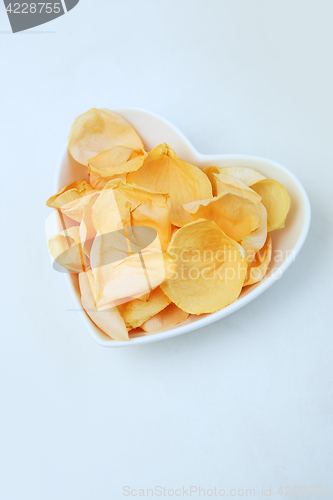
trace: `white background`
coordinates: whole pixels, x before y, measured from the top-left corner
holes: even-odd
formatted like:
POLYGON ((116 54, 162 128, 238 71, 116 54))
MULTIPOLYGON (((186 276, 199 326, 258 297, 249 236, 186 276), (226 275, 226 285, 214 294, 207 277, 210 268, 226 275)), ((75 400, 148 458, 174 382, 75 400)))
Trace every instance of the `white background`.
POLYGON ((256 488, 260 498, 262 488, 272 486, 272 498, 283 498, 275 493, 280 486, 330 486, 333 497, 332 300, 333 73, 332 68, 332 0, 155 0, 151 1, 81 0, 77 7, 62 18, 24 33, 12 35, 2 2, 0 8, 1 86, 1 328, 0 497, 4 500, 117 500, 123 498, 123 486, 134 488, 198 486, 205 488, 256 488), (55 164, 74 117, 92 107, 136 106, 159 113, 178 126, 201 153, 245 153, 271 158, 287 166, 298 176, 309 194, 313 215, 309 237, 301 253, 284 277, 254 302, 218 323, 172 340, 123 350, 103 349, 91 339, 73 305, 62 276, 51 269, 44 234, 44 222, 50 211, 44 203, 52 193, 55 164))

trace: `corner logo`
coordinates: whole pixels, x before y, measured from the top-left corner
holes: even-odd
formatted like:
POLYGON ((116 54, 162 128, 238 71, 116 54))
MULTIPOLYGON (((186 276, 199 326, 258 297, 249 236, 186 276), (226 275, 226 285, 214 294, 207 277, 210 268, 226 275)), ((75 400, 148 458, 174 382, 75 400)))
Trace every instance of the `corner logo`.
POLYGON ((59 0, 46 2, 18 1, 14 2, 7 0, 3 0, 6 9, 13 33, 23 31, 46 23, 54 19, 63 15, 75 7, 79 2, 79 0, 59 0))

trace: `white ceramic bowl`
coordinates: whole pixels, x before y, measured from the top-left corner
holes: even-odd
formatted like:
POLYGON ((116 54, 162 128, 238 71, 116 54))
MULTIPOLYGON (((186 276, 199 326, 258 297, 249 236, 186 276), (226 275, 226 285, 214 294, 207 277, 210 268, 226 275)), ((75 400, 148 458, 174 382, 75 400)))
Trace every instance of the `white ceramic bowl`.
MULTIPOLYGON (((201 168, 211 165, 215 165, 219 167, 234 166, 242 166, 251 167, 257 170, 267 177, 278 180, 287 188, 292 200, 291 209, 288 215, 285 228, 272 232, 273 251, 281 254, 281 262, 276 262, 270 268, 264 280, 257 284, 246 288, 241 294, 237 301, 215 313, 197 317, 193 315, 183 323, 173 328, 161 330, 155 333, 149 334, 140 333, 133 336, 128 342, 114 341, 94 325, 82 309, 76 275, 64 274, 74 300, 75 306, 79 310, 85 325, 94 339, 100 344, 106 347, 112 347, 129 346, 148 343, 166 339, 200 328, 219 320, 236 311, 256 298, 275 282, 286 270, 293 261, 300 250, 306 238, 310 223, 311 212, 310 205, 306 192, 297 177, 285 167, 271 160, 253 156, 220 154, 212 155, 203 155, 196 151, 189 141, 177 128, 167 121, 152 113, 138 109, 127 108, 115 110, 129 121, 139 133, 147 151, 151 150, 160 143, 166 142, 174 149, 179 157, 201 168)), ((58 163, 56 173, 55 192, 65 185, 86 176, 85 169, 71 158, 66 147, 62 153, 58 163)))

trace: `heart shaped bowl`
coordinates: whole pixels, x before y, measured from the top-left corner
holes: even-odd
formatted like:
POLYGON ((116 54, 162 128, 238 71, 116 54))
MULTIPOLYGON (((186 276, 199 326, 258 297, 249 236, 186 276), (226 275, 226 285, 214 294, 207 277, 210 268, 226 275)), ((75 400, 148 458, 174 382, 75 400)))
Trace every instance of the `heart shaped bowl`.
MULTIPOLYGON (((285 186, 291 197, 291 208, 287 218, 285 228, 272 232, 273 252, 278 258, 273 258, 266 277, 260 282, 254 285, 246 287, 236 301, 223 309, 215 313, 196 316, 192 315, 184 322, 173 328, 165 329, 149 334, 140 331, 130 334, 130 341, 114 341, 93 324, 82 308, 80 298, 77 276, 72 274, 64 274, 75 304, 75 308, 79 311, 86 326, 93 338, 101 345, 107 347, 125 347, 159 341, 180 335, 205 326, 217 321, 236 311, 256 298, 271 286, 286 270, 295 259, 305 240, 309 229, 311 214, 309 199, 302 185, 295 175, 285 167, 271 160, 253 156, 231 154, 203 155, 196 151, 184 134, 169 122, 154 114, 140 109, 126 108, 114 110, 128 120, 134 127, 142 138, 146 150, 149 151, 161 143, 166 142, 174 149, 179 157, 190 163, 202 168, 212 165, 219 167, 237 166, 254 168, 267 177, 277 180, 285 186)), ((85 177, 84 167, 73 160, 69 154, 66 146, 61 155, 56 169, 55 192, 74 181, 85 177)), ((54 228, 54 235, 58 229, 54 228)))

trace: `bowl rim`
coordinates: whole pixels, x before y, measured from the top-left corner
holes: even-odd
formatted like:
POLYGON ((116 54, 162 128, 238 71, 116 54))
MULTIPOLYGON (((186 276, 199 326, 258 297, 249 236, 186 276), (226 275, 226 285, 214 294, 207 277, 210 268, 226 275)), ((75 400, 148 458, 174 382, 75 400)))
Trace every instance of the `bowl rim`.
MULTIPOLYGON (((230 159, 249 160, 256 162, 268 162, 277 167, 289 175, 293 180, 299 189, 303 199, 305 210, 304 223, 298 240, 293 249, 293 252, 288 255, 283 263, 277 269, 278 273, 274 273, 262 281, 258 287, 252 289, 250 293, 238 298, 236 301, 217 312, 210 314, 194 322, 181 324, 167 330, 158 331, 139 337, 130 338, 130 341, 116 341, 110 338, 104 340, 96 336, 91 329, 92 322, 83 309, 81 303, 73 287, 71 276, 70 274, 63 274, 69 288, 71 296, 79 310, 82 319, 94 340, 104 347, 126 347, 155 342, 168 339, 204 327, 217 321, 235 312, 258 297, 278 280, 290 266, 300 251, 305 241, 309 231, 311 220, 311 205, 307 194, 303 186, 295 174, 283 165, 273 160, 264 157, 242 154, 203 154, 196 150, 184 133, 176 126, 168 120, 153 112, 141 108, 133 107, 112 108, 112 110, 121 115, 123 113, 138 112, 159 120, 171 128, 177 134, 190 150, 192 154, 202 160, 230 159), (275 274, 279 275, 277 278, 275 274)), ((64 155, 68 148, 67 141, 65 147, 61 149, 56 166, 54 177, 54 192, 59 191, 59 179, 62 168, 64 155)))

